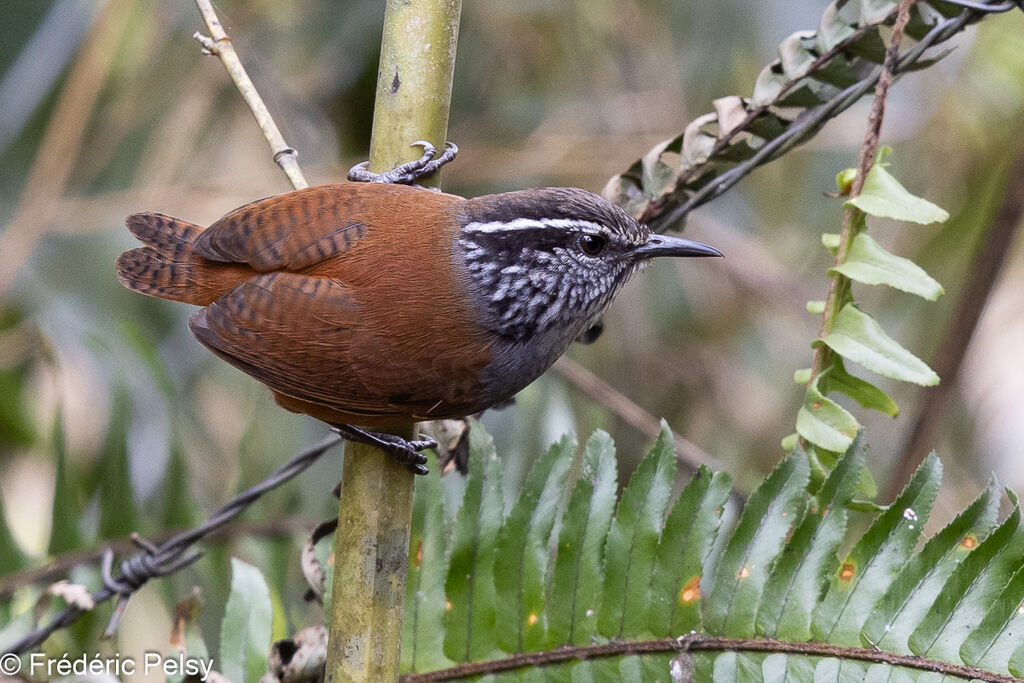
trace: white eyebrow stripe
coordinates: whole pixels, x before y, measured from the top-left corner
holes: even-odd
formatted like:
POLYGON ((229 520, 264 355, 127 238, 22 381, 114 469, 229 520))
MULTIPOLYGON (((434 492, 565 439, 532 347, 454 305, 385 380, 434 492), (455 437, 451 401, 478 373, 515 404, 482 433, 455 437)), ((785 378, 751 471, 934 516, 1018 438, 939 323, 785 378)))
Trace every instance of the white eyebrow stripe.
POLYGON ((605 226, 595 222, 577 219, 560 218, 540 219, 517 218, 506 222, 499 221, 482 223, 478 222, 470 222, 462 229, 468 232, 485 233, 493 233, 518 230, 553 228, 576 228, 582 230, 591 230, 610 235, 609 229, 605 226))

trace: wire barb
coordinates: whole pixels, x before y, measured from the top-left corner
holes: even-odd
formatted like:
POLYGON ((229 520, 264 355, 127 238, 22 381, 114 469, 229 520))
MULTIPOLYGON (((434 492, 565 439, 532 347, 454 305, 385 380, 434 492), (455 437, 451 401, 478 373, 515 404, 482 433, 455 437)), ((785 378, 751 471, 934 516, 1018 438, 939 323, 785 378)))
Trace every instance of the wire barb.
MULTIPOLYGON (((279 487, 292 479, 309 467, 331 448, 341 442, 340 436, 332 435, 318 444, 299 453, 258 484, 242 492, 213 513, 201 525, 175 535, 158 546, 137 534, 132 534, 132 541, 141 551, 121 562, 117 577, 113 575, 114 553, 108 548, 101 557, 101 579, 103 587, 91 595, 95 604, 117 597, 117 601, 103 638, 109 638, 116 631, 131 595, 153 578, 162 578, 178 572, 196 562, 202 555, 202 551, 192 550, 192 546, 243 512, 265 493, 279 487)), ((46 625, 36 628, 5 650, 4 654, 22 654, 38 646, 53 633, 72 624, 86 610, 71 604, 58 614, 46 625)))

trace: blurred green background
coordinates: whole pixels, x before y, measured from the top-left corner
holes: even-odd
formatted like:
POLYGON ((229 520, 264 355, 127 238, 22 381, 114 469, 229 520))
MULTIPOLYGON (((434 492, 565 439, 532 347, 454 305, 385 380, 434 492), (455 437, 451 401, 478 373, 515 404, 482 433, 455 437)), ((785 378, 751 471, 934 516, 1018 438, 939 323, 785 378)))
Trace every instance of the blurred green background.
MULTIPOLYGON (((134 243, 122 224, 130 212, 155 209, 205 225, 241 203, 290 189, 219 61, 202 55, 191 33, 204 28, 188 0, 0 0, 0 499, 8 533, 0 526, 0 581, 73 549, 98 547, 101 540, 188 526, 326 432, 322 424, 277 409, 264 388, 207 353, 186 331, 187 306, 145 298, 122 289, 114 277, 113 258, 134 243)), ((541 185, 574 185, 596 191, 657 142, 673 136, 724 94, 749 95, 756 76, 788 34, 817 26, 825 0, 763 2, 672 0, 532 0, 512 3, 464 2, 449 136, 463 150, 444 175, 446 191, 467 195, 541 185)), ((818 234, 840 229, 841 204, 828 196, 836 171, 854 165, 868 110, 865 101, 831 123, 814 141, 749 177, 738 188, 690 216, 686 234, 722 248, 726 260, 656 264, 619 295, 597 344, 572 349, 570 357, 714 458, 747 491, 777 462, 803 393, 791 373, 809 365, 818 320, 805 312, 805 300, 824 298, 829 260, 818 234)), ((954 217, 943 227, 879 225, 871 234, 894 252, 914 258, 947 288, 937 305, 884 288, 857 289, 858 298, 889 332, 921 357, 929 359, 964 288, 970 258, 1002 194, 1005 166, 1024 143, 1024 13, 1014 12, 968 30, 941 63, 899 81, 889 101, 883 141, 895 148, 891 169, 911 191, 944 206, 954 217)), ((239 53, 312 184, 335 182, 367 154, 383 5, 380 0, 222 0, 216 5, 239 53)), ((934 445, 948 471, 935 522, 972 500, 993 469, 1004 484, 1024 491, 1024 368, 1017 354, 1024 342, 1024 257, 1015 243, 958 378, 953 402, 934 445)), ((279 633, 323 619, 303 602, 297 557, 304 530, 335 509, 330 491, 341 472, 334 454, 245 514, 243 525, 216 543, 194 569, 146 587, 131 603, 116 645, 120 653, 166 645, 174 603, 200 584, 214 625, 226 593, 229 555, 240 555, 264 569, 284 608, 279 633)), ((514 481, 547 444, 567 430, 611 432, 627 472, 652 440, 553 371, 520 394, 516 406, 484 416, 514 481)), ((904 411, 896 420, 858 410, 867 427, 870 467, 882 489, 917 417, 922 389, 880 380, 904 411)), ((0 583, 0 627, 38 596, 38 587, 0 583)), ((51 639, 49 650, 96 642, 97 618, 51 639)), ((78 569, 74 578, 96 585, 94 570, 78 569)))

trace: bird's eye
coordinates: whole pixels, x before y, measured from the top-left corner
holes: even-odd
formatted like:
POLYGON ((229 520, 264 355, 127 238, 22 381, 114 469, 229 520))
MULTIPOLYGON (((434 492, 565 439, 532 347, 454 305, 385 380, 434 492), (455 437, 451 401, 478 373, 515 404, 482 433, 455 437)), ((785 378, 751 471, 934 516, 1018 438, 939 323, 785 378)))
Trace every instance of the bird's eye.
POLYGON ((590 234, 583 234, 579 240, 579 244, 582 251, 589 256, 597 256, 604 250, 607 244, 606 238, 600 235, 590 234))

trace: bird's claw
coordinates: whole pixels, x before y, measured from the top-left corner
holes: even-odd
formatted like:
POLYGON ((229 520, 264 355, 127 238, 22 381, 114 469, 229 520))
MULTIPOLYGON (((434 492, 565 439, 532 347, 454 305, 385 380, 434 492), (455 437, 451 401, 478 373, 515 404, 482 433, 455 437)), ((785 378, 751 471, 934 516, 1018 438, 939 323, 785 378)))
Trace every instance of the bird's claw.
POLYGON ((385 452, 392 459, 414 474, 423 475, 428 474, 427 461, 427 456, 420 451, 428 449, 435 449, 438 445, 434 439, 407 440, 399 436, 390 434, 366 431, 349 425, 332 425, 331 429, 347 440, 374 446, 385 452))
POLYGON ((347 175, 349 181, 360 182, 391 183, 413 185, 417 181, 434 173, 442 166, 455 158, 458 152, 458 147, 452 142, 446 142, 444 150, 439 156, 435 147, 430 142, 423 140, 414 141, 411 146, 421 146, 425 152, 419 159, 402 164, 389 171, 379 174, 367 170, 368 161, 362 162, 352 167, 347 175))

